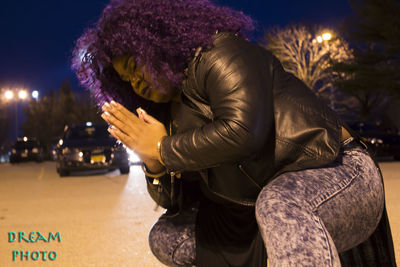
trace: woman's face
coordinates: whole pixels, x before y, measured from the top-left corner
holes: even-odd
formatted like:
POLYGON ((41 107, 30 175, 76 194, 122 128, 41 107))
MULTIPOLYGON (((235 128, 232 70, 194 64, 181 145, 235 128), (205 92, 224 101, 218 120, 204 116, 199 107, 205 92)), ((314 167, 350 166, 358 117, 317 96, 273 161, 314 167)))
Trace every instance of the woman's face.
MULTIPOLYGON (((174 96, 174 91, 168 86, 165 87, 167 93, 163 93, 157 90, 151 80, 147 72, 143 72, 141 67, 134 61, 133 57, 127 56, 120 56, 113 59, 112 62, 114 68, 119 75, 122 80, 130 83, 135 93, 140 96, 148 100, 158 103, 165 103, 171 101, 174 96)), ((160 84, 164 85, 163 83, 160 84)))

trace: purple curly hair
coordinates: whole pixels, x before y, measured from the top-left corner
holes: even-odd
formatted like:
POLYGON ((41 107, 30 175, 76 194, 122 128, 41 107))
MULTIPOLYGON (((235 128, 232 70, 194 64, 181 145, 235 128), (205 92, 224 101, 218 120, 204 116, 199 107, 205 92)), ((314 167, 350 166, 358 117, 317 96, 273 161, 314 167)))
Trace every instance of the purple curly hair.
POLYGON ((163 91, 157 79, 160 74, 164 75, 175 88, 179 88, 184 76, 184 71, 198 46, 206 47, 212 44, 212 36, 217 30, 221 32, 233 32, 245 37, 244 32, 254 30, 253 20, 242 13, 226 7, 218 7, 208 0, 111 0, 110 4, 104 9, 98 22, 91 28, 87 29, 84 33, 76 42, 76 46, 73 52, 72 67, 76 72, 81 84, 91 91, 99 105, 112 99, 118 101, 131 109, 138 106, 147 107, 151 104, 137 96, 130 87, 130 84, 122 81, 112 67, 111 58, 122 55, 132 55, 135 61, 145 67, 157 89, 163 91))

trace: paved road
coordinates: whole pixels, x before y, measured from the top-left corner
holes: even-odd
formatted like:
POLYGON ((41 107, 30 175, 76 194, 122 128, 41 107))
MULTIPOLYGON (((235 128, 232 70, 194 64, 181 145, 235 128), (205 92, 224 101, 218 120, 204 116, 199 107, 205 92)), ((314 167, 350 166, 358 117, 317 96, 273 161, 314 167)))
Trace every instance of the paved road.
MULTIPOLYGON (((147 195, 143 175, 139 167, 132 166, 130 175, 120 175, 118 171, 106 173, 97 173, 89 176, 79 172, 71 177, 59 178, 55 171, 55 163, 51 162, 38 163, 27 163, 16 165, 0 164, 0 266, 85 266, 114 266, 153 267, 162 265, 152 256, 147 244, 147 235, 151 226, 163 210, 153 211, 154 204, 147 195), (36 242, 18 241, 18 232, 24 232, 27 239, 32 232, 31 240, 36 242), (29 251, 29 259, 21 258, 21 252, 29 251), (16 241, 9 243, 9 238, 16 241)), ((395 241, 396 253, 400 258, 400 206, 400 163, 386 162, 381 164, 385 178, 388 209, 395 241)))
MULTIPOLYGON (((16 165, 4 164, 0 166, 0 266, 69 266, 74 267, 85 266, 161 266, 149 250, 147 243, 147 234, 151 226, 161 213, 161 208, 158 212, 153 211, 154 205, 151 199, 147 195, 143 176, 138 166, 132 166, 130 175, 120 175, 118 171, 107 173, 100 173, 94 176, 84 176, 82 172, 74 176, 60 178, 55 171, 55 163, 51 162, 38 163, 27 163, 16 165), (61 242, 55 241, 45 242, 39 239, 36 243, 20 242, 8 242, 8 232, 22 232, 26 233, 39 232, 47 239, 50 232, 61 234, 61 242), (41 258, 35 262, 31 259, 21 261, 20 254, 14 263, 12 259, 14 250, 21 251, 55 251, 57 255, 57 260, 42 262, 41 258)), ((33 240, 37 240, 38 234, 34 234, 33 240)))

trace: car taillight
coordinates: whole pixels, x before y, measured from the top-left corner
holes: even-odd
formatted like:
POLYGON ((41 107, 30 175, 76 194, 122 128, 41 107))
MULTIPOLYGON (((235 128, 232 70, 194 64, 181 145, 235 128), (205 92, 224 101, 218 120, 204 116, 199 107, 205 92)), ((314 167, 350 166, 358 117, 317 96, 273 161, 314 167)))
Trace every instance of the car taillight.
POLYGON ((67 148, 63 148, 62 151, 63 156, 64 155, 69 152, 69 149, 67 148))

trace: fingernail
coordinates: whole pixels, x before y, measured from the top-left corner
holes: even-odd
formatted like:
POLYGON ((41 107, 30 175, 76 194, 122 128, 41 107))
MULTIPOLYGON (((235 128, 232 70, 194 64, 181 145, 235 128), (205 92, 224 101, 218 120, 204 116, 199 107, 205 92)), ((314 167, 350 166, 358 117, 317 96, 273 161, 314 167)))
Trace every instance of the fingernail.
POLYGON ((146 114, 146 111, 144 110, 140 107, 136 110, 138 110, 138 113, 143 114, 141 113, 146 114))
POLYGON ((114 101, 112 100, 110 104, 115 107, 117 107, 118 104, 114 101))
POLYGON ((102 110, 104 110, 110 107, 110 105, 106 102, 105 102, 102 107, 102 110))
POLYGON ((102 115, 104 115, 108 117, 111 115, 106 111, 102 113, 104 114, 102 115))

